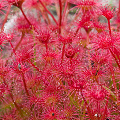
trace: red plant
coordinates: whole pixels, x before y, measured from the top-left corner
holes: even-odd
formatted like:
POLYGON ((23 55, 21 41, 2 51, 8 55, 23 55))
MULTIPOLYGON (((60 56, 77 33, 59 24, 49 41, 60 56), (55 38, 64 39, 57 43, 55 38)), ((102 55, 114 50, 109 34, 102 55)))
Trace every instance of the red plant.
POLYGON ((110 5, 104 5, 98 0, 21 0, 1 0, 0 5, 0 28, 1 26, 0 35, 0 111, 0 119, 5 120, 9 119, 14 120, 88 120, 86 119, 95 120, 106 120, 111 119, 120 120, 120 45, 120 31, 119 33, 120 25, 119 18, 120 8, 110 5), (14 24, 10 23, 14 20, 14 24), (11 16, 15 16, 15 18, 11 16))

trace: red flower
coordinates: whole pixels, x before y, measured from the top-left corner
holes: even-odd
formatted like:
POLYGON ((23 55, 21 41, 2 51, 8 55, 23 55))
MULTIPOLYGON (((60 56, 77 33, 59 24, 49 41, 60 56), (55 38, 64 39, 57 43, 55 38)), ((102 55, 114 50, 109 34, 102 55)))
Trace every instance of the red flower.
POLYGON ((49 42, 50 37, 50 33, 47 31, 40 31, 38 35, 36 37, 41 43, 46 44, 49 42))
POLYGON ((17 7, 21 8, 22 5, 25 0, 7 0, 8 2, 9 3, 17 7))
POLYGON ((0 84, 0 98, 4 93, 5 91, 7 86, 4 85, 6 84, 0 84))
POLYGON ((39 3, 38 0, 26 0, 24 5, 28 8, 38 8, 39 3))
POLYGON ((29 68, 28 68, 23 64, 18 63, 20 62, 14 62, 12 66, 11 64, 11 69, 18 74, 22 74, 26 72, 26 70, 27 72, 29 68))
POLYGON ((32 29, 30 25, 26 20, 24 17, 25 16, 21 16, 19 17, 15 20, 16 24, 15 25, 15 29, 16 29, 21 32, 25 33, 29 33, 32 29))
POLYGON ((114 8, 113 8, 110 6, 106 6, 108 5, 105 6, 100 8, 102 12, 103 17, 104 16, 109 20, 113 18, 114 14, 114 8))
POLYGON ((29 63, 30 59, 32 59, 34 54, 34 52, 33 54, 34 48, 33 50, 31 46, 26 46, 28 47, 22 47, 21 50, 17 51, 17 58, 20 62, 24 62, 28 61, 29 63))
POLYGON ((103 33, 96 34, 94 37, 94 43, 95 43, 94 47, 104 49, 108 49, 114 46, 115 42, 119 41, 117 40, 117 36, 112 35, 112 40, 110 36, 107 32, 101 32, 103 33))
POLYGON ((72 3, 77 5, 74 7, 81 8, 83 12, 83 13, 88 12, 91 14, 95 14, 93 13, 99 10, 98 9, 99 4, 98 0, 78 0, 72 1, 74 0, 68 0, 72 3))
POLYGON ((64 44, 71 43, 72 43, 72 39, 71 35, 67 35, 69 36, 59 36, 58 40, 64 44))
POLYGON ((1 32, 0 35, 0 46, 3 42, 3 41, 7 39, 7 34, 3 32, 1 32))
POLYGON ((97 85, 92 85, 92 87, 90 91, 90 96, 96 100, 99 101, 105 100, 103 99, 106 97, 107 93, 107 91, 99 86, 97 85))
POLYGON ((60 114, 60 113, 59 109, 58 111, 56 107, 48 107, 50 106, 46 107, 45 106, 44 111, 42 115, 42 119, 45 120, 55 120, 55 119, 59 120, 60 116, 59 118, 60 114))
POLYGON ((79 91, 80 89, 80 91, 84 89, 86 84, 84 80, 76 80, 72 79, 74 80, 68 81, 68 85, 69 84, 71 90, 74 90, 77 91, 75 90, 79 91))
POLYGON ((75 52, 73 48, 68 48, 67 50, 66 48, 65 56, 68 58, 73 58, 75 54, 75 52))

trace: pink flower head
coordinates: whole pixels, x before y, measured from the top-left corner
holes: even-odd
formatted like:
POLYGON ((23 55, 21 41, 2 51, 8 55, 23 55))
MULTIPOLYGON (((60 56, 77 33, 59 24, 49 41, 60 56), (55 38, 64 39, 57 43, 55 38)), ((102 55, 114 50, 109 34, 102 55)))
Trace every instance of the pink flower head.
POLYGON ((12 71, 17 73, 18 74, 22 74, 26 72, 26 70, 27 72, 29 68, 28 68, 23 64, 18 63, 20 62, 14 62, 11 66, 12 71))
POLYGON ((2 41, 9 40, 7 41, 12 40, 13 36, 11 34, 7 34, 3 32, 0 32, 0 45, 4 42, 2 41))
POLYGON ((91 60, 95 63, 93 64, 99 65, 97 64, 104 65, 106 63, 107 63, 109 56, 109 55, 105 53, 101 53, 101 54, 98 52, 94 54, 92 54, 91 60))
POLYGON ((3 95, 6 90, 7 85, 6 87, 5 84, 0 84, 0 97, 3 95))
POLYGON ((38 0, 26 0, 24 6, 30 9, 31 8, 37 8, 39 3, 38 0))
POLYGON ((95 46, 102 49, 107 49, 113 46, 115 41, 117 40, 112 38, 112 40, 110 36, 107 32, 103 32, 101 33, 100 33, 95 36, 94 37, 95 43, 97 43, 95 46))
POLYGON ((78 116, 78 112, 75 106, 68 106, 66 103, 64 106, 64 110, 62 110, 62 120, 73 120, 71 119, 75 120, 78 120, 79 119, 78 116))
MULTIPOLYGON (((57 68, 61 77, 62 75, 65 80, 66 80, 69 78, 73 77, 75 74, 75 70, 70 68, 71 67, 67 66, 63 65, 64 66, 60 66, 57 68), (67 78, 67 79, 66 79, 66 78, 67 78)), ((66 63, 65 62, 65 64, 66 64, 66 63)))
POLYGON ((53 0, 39 0, 43 2, 42 3, 46 4, 44 5, 49 5, 54 2, 56 1, 53 0))
POLYGON ((99 87, 101 86, 93 85, 91 89, 90 96, 91 94, 91 97, 98 101, 100 101, 104 100, 105 96, 106 98, 107 93, 108 92, 103 89, 104 88, 99 87))
MULTIPOLYGON (((33 8, 40 9, 41 5, 39 1, 39 0, 25 0, 24 6, 30 9, 33 8)), ((55 1, 53 0, 40 0, 44 5, 49 5, 53 3, 55 1)))
POLYGON ((70 89, 73 90, 80 90, 80 91, 84 89, 85 87, 86 82, 83 80, 76 80, 72 79, 74 80, 68 81, 69 83, 70 89))
POLYGON ((22 5, 25 0, 7 0, 9 4, 11 4, 19 8, 21 8, 22 5))
POLYGON ((59 101, 59 99, 62 97, 60 95, 55 93, 56 94, 52 93, 54 94, 47 93, 44 93, 42 98, 42 102, 43 106, 49 106, 57 104, 59 101))
POLYGON ((96 22, 93 22, 94 27, 97 31, 99 33, 105 30, 105 24, 103 24, 99 22, 95 21, 96 22))
POLYGON ((31 58, 33 58, 33 49, 29 48, 27 48, 28 46, 26 48, 22 48, 22 50, 19 50, 17 53, 17 59, 22 62, 29 61, 30 61, 31 58))
POLYGON ((75 54, 75 51, 73 47, 71 46, 67 48, 66 48, 65 52, 65 56, 68 58, 73 58, 75 54))
POLYGON ((82 22, 83 21, 79 22, 79 26, 78 24, 79 27, 83 27, 88 34, 92 29, 94 26, 92 22, 93 21, 89 21, 85 22, 86 21, 82 22))
POLYGON ((37 40, 44 44, 47 44, 49 41, 51 37, 49 31, 45 30, 42 30, 37 34, 36 38, 37 40))
MULTIPOLYGON (((18 18, 14 21, 16 22, 15 29, 16 29, 21 32, 24 33, 29 33, 31 31, 31 27, 29 23, 28 23, 24 17, 25 16, 19 16, 21 17, 16 17, 18 18)), ((33 17, 32 16, 32 18, 33 18, 33 17)))
POLYGON ((45 109, 42 115, 43 120, 52 120, 59 119, 59 117, 60 113, 58 111, 56 107, 51 107, 47 106, 49 107, 43 108, 45 109))
POLYGON ((0 65, 0 75, 1 77, 5 77, 9 71, 9 69, 7 67, 0 65))
POLYGON ((42 58, 47 62, 50 63, 57 58, 57 54, 54 52, 49 52, 42 54, 42 58))
POLYGON ((98 0, 75 0, 77 1, 70 0, 70 2, 77 5, 76 7, 79 8, 81 8, 83 12, 84 13, 90 11, 88 12, 93 14, 95 10, 96 11, 98 8, 97 9, 98 4, 98 0))
POLYGON ((58 40, 64 44, 71 43, 72 41, 71 35, 67 35, 69 36, 59 36, 58 40))
POLYGON ((109 5, 110 6, 105 6, 100 8, 102 12, 103 17, 104 16, 109 20, 113 18, 114 14, 114 8, 113 8, 109 5))
POLYGON ((0 35, 0 46, 7 37, 7 35, 3 32, 1 32, 0 35))

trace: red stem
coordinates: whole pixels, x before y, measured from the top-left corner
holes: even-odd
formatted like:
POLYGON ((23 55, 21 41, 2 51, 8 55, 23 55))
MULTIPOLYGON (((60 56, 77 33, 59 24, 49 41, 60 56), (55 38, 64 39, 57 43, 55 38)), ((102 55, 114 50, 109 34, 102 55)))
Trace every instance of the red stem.
POLYGON ((21 6, 20 9, 22 13, 26 20, 29 24, 30 25, 32 26, 31 22, 29 21, 24 12, 21 6))
POLYGON ((117 102, 118 100, 118 92, 115 80, 114 72, 113 67, 111 64, 111 68, 112 78, 113 84, 115 91, 117 102))
POLYGON ((63 43, 62 54, 61 61, 61 65, 63 60, 65 49, 65 43, 63 43))
POLYGON ((41 72, 38 67, 34 65, 30 60, 29 62, 37 71, 41 73, 41 72))
POLYGON ((87 108, 88 113, 91 120, 95 120, 93 113, 90 108, 84 96, 83 97, 82 89, 81 91, 81 95, 84 101, 87 108))
POLYGON ((70 63, 72 69, 72 58, 70 58, 70 63))
POLYGON ((14 104, 16 108, 20 113, 21 117, 23 117, 23 114, 21 110, 15 101, 13 97, 13 95, 9 90, 9 94, 12 100, 12 101, 14 104))
POLYGON ((5 18, 1 28, 1 32, 2 31, 4 30, 4 26, 7 20, 11 7, 11 5, 9 5, 5 18))
POLYGON ((111 49, 110 47, 109 49, 116 62, 119 68, 120 68, 120 64, 118 60, 115 55, 111 49))
POLYGON ((60 11, 59 22, 59 34, 61 34, 61 30, 62 18, 62 4, 61 0, 59 0, 60 11))
POLYGON ((118 60, 120 63, 120 51, 118 50, 114 47, 112 48, 114 49, 112 49, 118 60))
POLYGON ((22 77, 24 86, 27 96, 29 96, 29 94, 26 83, 24 75, 24 73, 22 73, 22 77))
POLYGON ((64 22, 65 15, 67 10, 68 4, 68 0, 66 0, 65 6, 62 17, 62 21, 64 22))
POLYGON ((25 33, 22 33, 21 39, 20 40, 17 45, 16 44, 15 51, 16 51, 21 43, 25 35, 25 33))
POLYGON ((111 37, 111 28, 110 23, 110 19, 108 19, 108 24, 110 37, 111 37))
POLYGON ((100 102, 98 100, 97 103, 98 114, 97 118, 98 116, 98 120, 100 120, 100 115, 99 117, 100 113, 100 102))
POLYGON ((44 14, 41 9, 39 9, 43 18, 45 23, 48 24, 48 23, 44 14))
POLYGON ((46 54, 48 51, 48 43, 45 44, 46 50, 46 54))
POLYGON ((75 38, 80 28, 79 26, 74 34, 74 36, 75 38))
POLYGON ((119 9, 118 13, 120 13, 120 0, 119 1, 119 9))
POLYGON ((52 14, 51 13, 42 2, 41 0, 39 0, 39 1, 44 8, 52 18, 56 24, 57 26, 58 24, 56 20, 52 14))
MULTIPOLYGON (((20 40, 14 49, 15 53, 21 43, 23 39, 25 34, 23 32, 20 39, 20 40)), ((14 52, 10 54, 12 55, 10 56, 11 58, 14 52)))
POLYGON ((104 114, 101 120, 105 120, 106 115, 107 111, 108 102, 109 98, 109 97, 108 95, 106 102, 106 104, 104 114))
MULTIPOLYGON (((23 116, 23 114, 21 110, 15 101, 13 97, 13 95, 11 91, 10 91, 8 87, 8 91, 13 103, 14 103, 14 104, 16 108, 19 112, 21 116, 22 118, 23 116)), ((4 77, 3 76, 3 81, 6 86, 8 86, 4 77)))
POLYGON ((10 44, 14 54, 15 54, 16 57, 16 53, 14 48, 10 40, 9 39, 10 44))

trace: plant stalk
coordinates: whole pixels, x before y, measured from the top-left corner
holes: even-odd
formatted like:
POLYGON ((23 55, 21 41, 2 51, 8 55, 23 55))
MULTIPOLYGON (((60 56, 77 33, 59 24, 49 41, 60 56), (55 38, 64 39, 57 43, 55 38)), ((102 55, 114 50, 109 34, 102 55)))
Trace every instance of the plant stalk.
POLYGON ((4 31, 4 26, 7 21, 8 16, 11 8, 11 5, 9 5, 5 18, 1 28, 1 31, 4 31))
POLYGON ((41 0, 39 0, 39 1, 44 8, 52 18, 56 24, 57 26, 58 24, 56 20, 52 14, 51 13, 42 2, 41 0))
POLYGON ((61 0, 59 0, 60 12, 59 16, 60 14, 59 19, 59 34, 61 34, 61 30, 62 20, 62 4, 61 0))
MULTIPOLYGON (((108 24, 110 37, 111 37, 111 32, 110 20, 108 18, 108 24)), ((111 38, 111 39, 112 39, 113 38, 111 38)))
POLYGON ((22 6, 20 9, 24 17, 31 27, 32 27, 32 25, 30 21, 29 21, 22 8, 22 6))
POLYGON ((24 86, 27 96, 29 96, 29 93, 27 87, 25 78, 24 73, 22 73, 22 77, 24 86))
POLYGON ((90 108, 82 92, 82 89, 81 91, 81 95, 86 105, 89 116, 91 120, 95 120, 93 113, 90 108))

